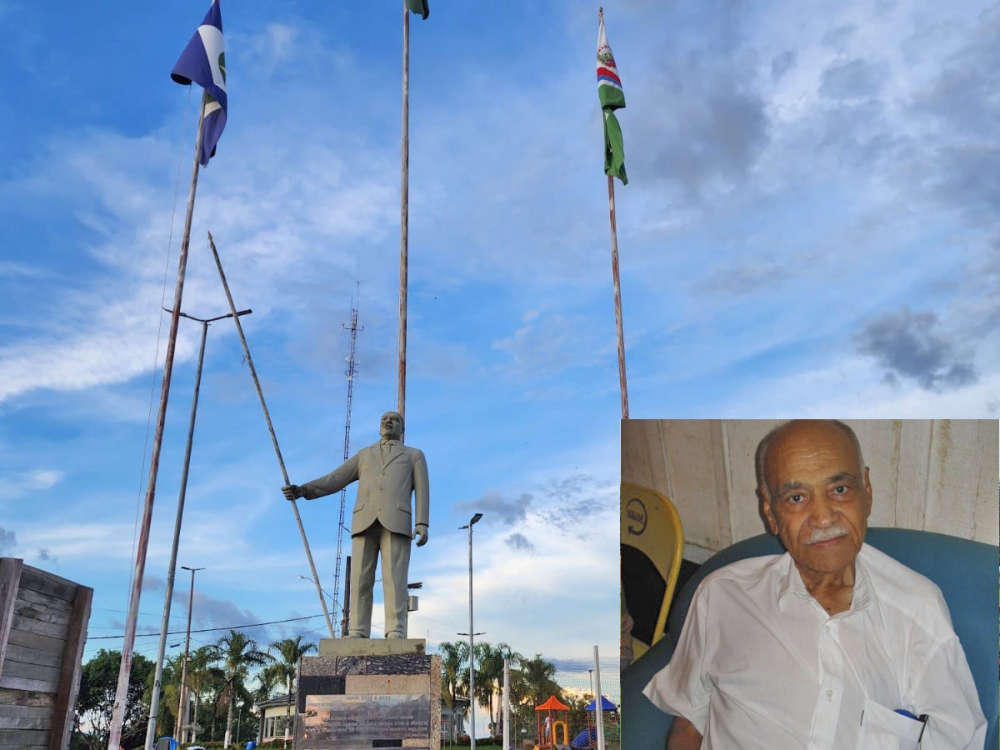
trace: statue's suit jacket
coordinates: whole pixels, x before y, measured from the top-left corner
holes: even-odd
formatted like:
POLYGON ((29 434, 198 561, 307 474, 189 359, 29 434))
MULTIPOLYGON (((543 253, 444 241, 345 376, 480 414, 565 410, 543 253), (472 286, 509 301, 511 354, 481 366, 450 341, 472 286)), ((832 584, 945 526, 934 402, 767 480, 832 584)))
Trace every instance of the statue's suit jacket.
POLYGON ((429 484, 425 456, 420 450, 397 444, 389 447, 387 459, 383 464, 381 440, 361 450, 341 466, 325 476, 302 485, 303 497, 310 500, 337 492, 354 481, 359 481, 351 528, 352 536, 362 533, 377 520, 386 530, 413 538, 413 525, 428 524, 429 508, 429 484), (411 511, 411 496, 415 496, 415 508, 411 511))

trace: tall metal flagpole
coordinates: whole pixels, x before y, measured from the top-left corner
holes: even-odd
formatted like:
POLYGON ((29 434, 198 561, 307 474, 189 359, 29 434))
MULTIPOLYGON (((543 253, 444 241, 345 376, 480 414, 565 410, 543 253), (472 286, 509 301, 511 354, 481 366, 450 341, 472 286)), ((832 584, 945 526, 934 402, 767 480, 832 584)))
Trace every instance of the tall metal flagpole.
POLYGON ((623 323, 622 315, 616 218, 613 177, 608 175, 608 184, 609 206, 612 247, 611 253, 617 338, 617 347, 620 383, 622 418, 629 419, 629 413, 625 358, 623 323))
POLYGON ((408 163, 409 159, 408 136, 409 64, 409 12, 404 0, 403 7, 402 119, 401 160, 401 211, 399 309, 398 400, 397 411, 405 418, 405 406, 407 327, 408 244, 408 163))
MULTIPOLYGON (((188 431, 170 559, 169 563, 160 635, 156 660, 145 744, 145 750, 152 750, 158 718, 163 667, 175 577, 176 565, 190 463, 205 350, 209 323, 232 316, 232 313, 208 319, 195 318, 182 312, 181 316, 194 320, 202 324, 202 331, 188 431)), ((247 309, 235 314, 240 315, 251 314, 251 310, 247 309)))
MULTIPOLYGON (((285 485, 291 484, 282 456, 260 384, 235 306, 212 235, 209 231, 208 239, 230 307, 231 312, 259 398, 285 485)), ((296 502, 290 500, 310 568, 331 638, 335 638, 334 628, 320 583, 320 579, 313 560, 296 502)))
MULTIPOLYGON (((617 346, 621 399, 622 419, 629 419, 629 413, 625 358, 625 353, 621 301, 616 217, 613 176, 607 175, 608 183, 609 210, 612 246, 611 250, 617 341, 617 346)), ((601 32, 599 43, 603 40, 603 6, 599 10, 599 21, 601 32)), ((605 110, 602 115, 607 119, 609 114, 605 110)), ((600 57, 598 62, 600 68, 600 57)))
POLYGON ((133 656, 134 642, 149 538, 162 440, 166 415, 188 254, 191 226, 197 186, 207 92, 203 91, 198 124, 193 167, 181 246, 168 341, 165 357, 162 388, 150 462, 150 469, 133 579, 122 650, 122 655, 108 742, 108 750, 119 750, 133 656))

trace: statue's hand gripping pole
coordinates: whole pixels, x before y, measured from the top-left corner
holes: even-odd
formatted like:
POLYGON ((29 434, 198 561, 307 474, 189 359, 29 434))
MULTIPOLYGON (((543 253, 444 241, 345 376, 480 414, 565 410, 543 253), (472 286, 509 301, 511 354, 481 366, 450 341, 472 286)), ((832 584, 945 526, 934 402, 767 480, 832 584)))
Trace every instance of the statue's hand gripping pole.
MULTIPOLYGON (((220 276, 249 368, 263 411, 264 415, 284 481, 284 485, 291 485, 260 384, 240 322, 236 313, 236 309, 213 238, 209 231, 208 239, 220 276)), ((331 638, 335 637, 333 625, 308 543, 296 502, 292 500, 290 504, 293 510, 311 571, 331 638)))

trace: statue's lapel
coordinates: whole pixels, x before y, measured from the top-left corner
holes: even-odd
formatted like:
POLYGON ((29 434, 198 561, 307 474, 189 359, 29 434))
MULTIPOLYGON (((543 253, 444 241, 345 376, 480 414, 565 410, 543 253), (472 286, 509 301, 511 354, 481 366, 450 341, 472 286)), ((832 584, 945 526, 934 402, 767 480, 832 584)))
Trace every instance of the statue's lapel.
POLYGON ((402 446, 398 445, 393 445, 387 446, 387 457, 383 464, 383 469, 400 457, 403 453, 402 446))

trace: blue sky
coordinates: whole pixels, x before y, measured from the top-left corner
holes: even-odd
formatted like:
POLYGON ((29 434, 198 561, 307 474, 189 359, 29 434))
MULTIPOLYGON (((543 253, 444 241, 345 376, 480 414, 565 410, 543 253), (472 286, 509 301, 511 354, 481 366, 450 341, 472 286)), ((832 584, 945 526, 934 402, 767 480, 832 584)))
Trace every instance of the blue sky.
MULTIPOLYGON (((625 0, 604 8, 629 107, 620 112, 630 184, 617 190, 620 257, 632 417, 983 417, 1000 411, 1000 197, 998 3, 756 3, 625 0)), ((412 555, 411 578, 425 583, 410 632, 440 643, 467 629, 466 535, 459 527, 476 511, 476 629, 527 654, 540 653, 567 667, 590 660, 595 643, 612 666, 617 648, 619 406, 606 189, 594 68, 598 5, 558 0, 485 6, 437 0, 427 21, 411 22, 410 284, 406 442, 425 451, 432 476, 430 543, 412 555)), ((185 1, 122 8, 105 0, 52 12, 21 0, 0 0, 0 61, 9 73, 0 106, 0 240, 0 553, 95 587, 88 655, 122 632, 155 405, 165 334, 192 156, 198 93, 173 84, 168 75, 208 5, 185 1)), ((394 406, 399 229, 400 15, 397 3, 309 4, 223 3, 230 109, 217 156, 200 176, 183 309, 201 318, 229 311, 205 239, 213 231, 238 306, 255 310, 243 321, 292 481, 307 481, 338 465, 344 446, 346 332, 353 297, 361 312, 351 451, 376 439, 378 415, 394 406)), ((198 566, 194 626, 208 628, 315 615, 318 609, 292 513, 278 491, 282 480, 234 330, 225 320, 210 329, 179 565, 198 566)), ((141 612, 140 632, 158 630, 200 328, 182 320, 141 612)), ((324 587, 332 589, 339 504, 334 498, 299 505, 324 587)), ((254 630, 260 641, 324 630, 318 618, 254 630)), ((173 627, 183 628, 188 584, 179 577, 173 627)), ((138 651, 153 656, 156 638, 138 639, 138 651)))

